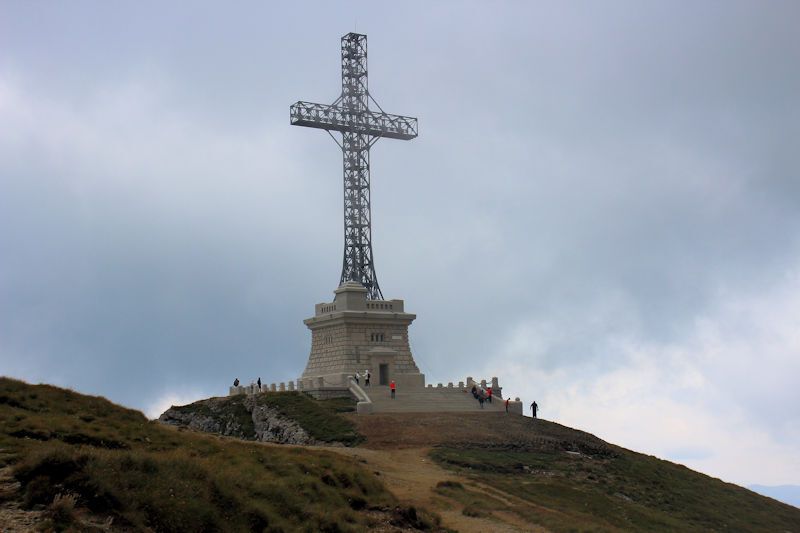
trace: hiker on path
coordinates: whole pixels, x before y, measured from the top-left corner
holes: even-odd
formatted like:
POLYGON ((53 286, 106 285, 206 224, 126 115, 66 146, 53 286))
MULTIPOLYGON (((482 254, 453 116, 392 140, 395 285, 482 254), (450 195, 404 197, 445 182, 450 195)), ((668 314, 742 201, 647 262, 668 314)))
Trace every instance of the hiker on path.
POLYGON ((485 408, 484 407, 484 403, 485 399, 483 394, 479 395, 478 399, 480 406, 481 409, 485 408))
POLYGON ((473 385, 471 391, 472 394, 475 399, 477 400, 478 397, 477 388, 475 385, 473 385))
POLYGON ((257 382, 257 384, 259 392, 261 391, 261 379, 262 378, 258 377, 257 382))
POLYGON ((487 399, 489 403, 492 403, 492 393, 493 395, 492 389, 493 388, 489 387, 487 389, 487 399))
POLYGON ((360 375, 358 371, 356 371, 354 377, 356 384, 359 385, 359 383, 360 375))
POLYGON ((371 375, 368 368, 365 372, 364 377, 365 375, 365 386, 369 387, 370 385, 370 379, 371 375))
POLYGON ((391 399, 395 399, 396 389, 396 385, 394 380, 391 380, 390 384, 391 398, 391 399))
POLYGON ((538 404, 534 401, 530 406, 532 413, 532 418, 537 418, 538 404))
POLYGON ((509 403, 510 399, 508 397, 505 401, 505 412, 508 413, 509 411, 509 403))
POLYGON ((235 378, 233 385, 234 387, 238 387, 240 382, 238 378, 235 378))

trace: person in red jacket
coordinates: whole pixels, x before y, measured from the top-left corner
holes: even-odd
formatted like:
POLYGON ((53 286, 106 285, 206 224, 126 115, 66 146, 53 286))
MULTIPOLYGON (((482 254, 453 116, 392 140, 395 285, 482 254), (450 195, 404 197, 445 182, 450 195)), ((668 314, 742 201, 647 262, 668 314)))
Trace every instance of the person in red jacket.
POLYGON ((492 396, 493 392, 491 387, 488 387, 487 390, 487 399, 489 403, 492 403, 492 396))
POLYGON ((395 399, 396 389, 396 385, 394 380, 391 380, 390 384, 391 398, 391 399, 395 399))

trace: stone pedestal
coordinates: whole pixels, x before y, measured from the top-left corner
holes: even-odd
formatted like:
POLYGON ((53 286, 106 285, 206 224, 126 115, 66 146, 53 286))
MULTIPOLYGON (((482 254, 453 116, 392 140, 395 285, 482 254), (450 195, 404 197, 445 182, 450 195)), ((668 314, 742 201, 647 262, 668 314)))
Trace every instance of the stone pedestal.
POLYGON ((363 376, 366 370, 370 370, 372 386, 387 384, 393 379, 402 388, 424 388, 424 375, 420 373, 411 353, 408 338, 408 327, 417 316, 405 312, 403 300, 367 300, 367 290, 358 282, 346 282, 334 291, 335 297, 333 302, 316 304, 314 317, 304 320, 305 325, 312 331, 311 353, 301 380, 314 379, 315 383, 320 379, 325 386, 346 386, 348 377, 358 372, 363 376))

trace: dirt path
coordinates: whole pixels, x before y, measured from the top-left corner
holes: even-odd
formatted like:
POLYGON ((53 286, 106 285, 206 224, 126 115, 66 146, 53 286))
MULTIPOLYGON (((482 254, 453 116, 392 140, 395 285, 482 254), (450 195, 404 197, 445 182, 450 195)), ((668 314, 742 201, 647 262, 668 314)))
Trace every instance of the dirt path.
POLYGON ((490 490, 493 497, 516 503, 519 499, 498 490, 476 484, 468 479, 443 469, 428 457, 429 448, 412 448, 389 450, 378 450, 362 448, 339 448, 321 447, 321 449, 360 459, 366 468, 375 472, 379 472, 387 488, 403 503, 433 510, 441 516, 443 526, 463 533, 491 531, 501 533, 534 532, 546 532, 546 529, 527 523, 514 513, 503 509, 491 510, 492 518, 471 517, 463 514, 464 505, 435 491, 437 483, 444 481, 456 481, 469 488, 488 495, 490 490))

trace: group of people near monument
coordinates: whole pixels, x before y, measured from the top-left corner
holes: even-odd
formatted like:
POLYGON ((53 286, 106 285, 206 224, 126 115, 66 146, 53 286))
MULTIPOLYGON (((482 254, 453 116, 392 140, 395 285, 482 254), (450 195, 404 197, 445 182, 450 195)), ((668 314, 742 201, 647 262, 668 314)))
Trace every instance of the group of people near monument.
MULTIPOLYGON (((262 382, 260 377, 258 377, 258 378, 255 382, 251 382, 251 384, 255 384, 256 385, 258 390, 262 390, 262 382)), ((240 385, 240 381, 238 377, 234 379, 233 385, 234 387, 238 387, 240 385)))
POLYGON ((485 390, 482 386, 477 385, 473 385, 471 392, 473 396, 479 403, 482 410, 485 402, 492 403, 492 388, 488 386, 485 390))
MULTIPOLYGON (((366 369, 363 374, 364 380, 364 385, 369 388, 370 385, 371 374, 369 369, 366 369)), ((391 380, 389 385, 390 389, 390 395, 391 399, 395 399, 396 395, 396 385, 394 380, 391 380)), ((360 381, 361 375, 357 370, 353 377, 357 385, 360 385, 360 381)))
MULTIPOLYGON (((368 387, 370 386, 371 373, 370 373, 369 369, 366 369, 363 374, 364 380, 364 385, 368 387)), ((360 385, 360 381, 361 375, 357 370, 353 376, 357 385, 360 385)))
MULTIPOLYGON (((481 385, 473 385, 471 391, 474 398, 479 402, 481 409, 484 409, 484 402, 492 403, 493 393, 491 386, 484 389, 481 385)), ((530 405, 532 418, 537 418, 538 410, 538 404, 534 400, 530 405)), ((508 397, 504 403, 506 412, 508 413, 510 400, 508 397)))
MULTIPOLYGON (((479 385, 473 385, 471 391, 473 396, 478 402, 482 410, 485 402, 492 403, 493 394, 492 387, 486 387, 485 389, 479 385)), ((396 395, 396 385, 394 380, 391 380, 389 385, 390 389, 390 395, 391 399, 395 399, 396 395)), ((538 410, 538 405, 534 400, 530 405, 532 418, 537 418, 538 410)), ((369 369, 366 369, 363 374, 365 386, 369 387, 371 376, 369 369)), ((362 376, 357 370, 353 376, 357 385, 360 385, 360 380, 362 376)), ((262 382, 259 376, 256 382, 258 390, 261 390, 262 382)), ((509 409, 509 399, 505 399, 505 405, 506 413, 509 409)), ((233 383, 235 387, 239 387, 240 381, 237 377, 233 383)))

